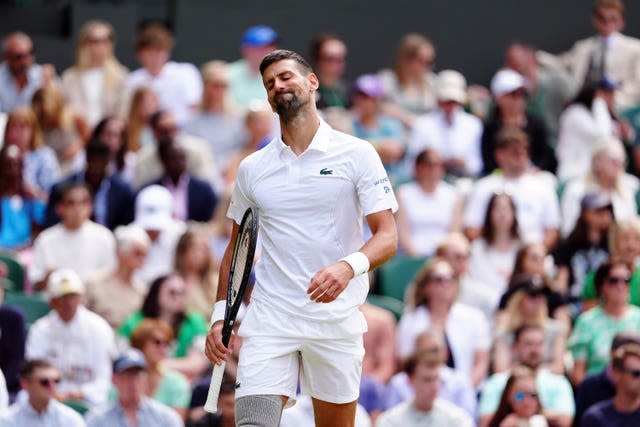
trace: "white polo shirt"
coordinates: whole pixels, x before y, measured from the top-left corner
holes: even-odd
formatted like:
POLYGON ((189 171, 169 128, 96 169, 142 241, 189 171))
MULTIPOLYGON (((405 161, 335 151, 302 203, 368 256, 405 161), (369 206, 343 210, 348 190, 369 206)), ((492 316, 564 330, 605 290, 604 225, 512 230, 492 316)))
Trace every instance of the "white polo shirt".
MULTIPOLYGON (((285 316, 293 315, 314 322, 320 321, 338 323, 351 317, 364 301, 368 291, 368 275, 362 275, 353 279, 342 294, 332 303, 314 303, 306 293, 312 276, 318 271, 336 262, 341 258, 361 248, 363 244, 363 216, 389 209, 397 211, 397 203, 386 172, 378 155, 372 146, 367 142, 331 129, 324 121, 320 126, 307 150, 297 157, 279 136, 261 150, 245 158, 240 165, 227 216, 239 223, 248 206, 258 207, 260 217, 261 258, 256 268, 256 283, 252 295, 252 303, 285 316)), ((243 327, 251 316, 251 309, 243 321, 243 327)))
POLYGON ((180 63, 169 61, 163 67, 159 74, 156 76, 151 75, 146 69, 142 68, 130 73, 127 78, 127 86, 131 93, 141 86, 148 86, 154 91, 158 98, 161 108, 172 112, 179 124, 184 124, 189 116, 191 107, 196 105, 201 101, 203 85, 198 69, 192 63, 180 63))
POLYGON ((482 227, 487 207, 490 199, 494 193, 506 192, 513 197, 516 208, 516 214, 522 239, 528 242, 535 242, 543 240, 545 230, 559 228, 560 224, 560 210, 555 188, 551 187, 543 175, 527 173, 517 178, 507 178, 499 174, 493 174, 478 180, 473 187, 467 200, 463 220, 465 226, 478 228, 482 227))

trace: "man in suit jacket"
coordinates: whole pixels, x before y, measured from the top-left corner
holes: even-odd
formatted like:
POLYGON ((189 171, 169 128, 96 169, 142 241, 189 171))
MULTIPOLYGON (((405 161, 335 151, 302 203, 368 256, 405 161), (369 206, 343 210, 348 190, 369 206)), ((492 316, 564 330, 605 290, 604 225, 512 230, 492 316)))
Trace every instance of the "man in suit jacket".
POLYGON ((86 166, 84 171, 72 175, 52 187, 47 207, 45 219, 45 227, 53 226, 61 220, 55 211, 55 207, 61 196, 61 189, 66 187, 69 182, 86 182, 90 188, 93 202, 93 220, 113 231, 117 226, 129 224, 133 221, 133 209, 135 196, 129 185, 116 175, 108 175, 108 168, 111 157, 110 148, 105 144, 97 140, 91 140, 86 146, 86 166))
POLYGON ((539 58, 542 63, 559 67, 566 69, 573 77, 578 85, 585 83, 596 83, 606 77, 618 84, 615 96, 616 109, 620 110, 632 107, 640 101, 640 39, 620 34, 625 24, 625 9, 622 0, 597 0, 593 10, 592 22, 599 34, 576 42, 570 50, 555 57, 544 52, 539 53, 539 58))
POLYGON ((172 215, 175 220, 207 222, 212 218, 218 199, 210 184, 191 175, 187 170, 187 151, 181 142, 170 138, 159 140, 158 153, 163 167, 164 173, 162 177, 149 183, 164 186, 170 191, 173 199, 172 208, 172 215))

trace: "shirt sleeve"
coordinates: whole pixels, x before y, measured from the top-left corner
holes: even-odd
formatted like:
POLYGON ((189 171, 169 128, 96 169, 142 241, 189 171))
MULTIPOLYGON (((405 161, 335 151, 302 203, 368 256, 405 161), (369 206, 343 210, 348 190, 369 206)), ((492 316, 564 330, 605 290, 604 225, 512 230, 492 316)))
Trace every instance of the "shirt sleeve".
POLYGON ((476 184, 472 189, 469 195, 464 212, 463 219, 464 226, 469 227, 478 228, 482 226, 483 219, 485 215, 486 206, 488 201, 484 191, 476 184))
POLYGON ((490 378, 485 384, 481 392, 478 407, 478 412, 480 416, 490 415, 496 411, 506 382, 506 376, 503 374, 499 374, 490 378))
POLYGON ((253 204, 248 194, 248 189, 250 168, 248 163, 244 161, 240 163, 237 174, 236 179, 232 192, 229 207, 227 213, 227 217, 234 220, 238 224, 240 223, 246 209, 253 204))
POLYGON ((185 76, 184 82, 185 96, 189 105, 197 105, 201 100, 203 89, 203 85, 202 80, 200 74, 197 69, 193 64, 187 63, 183 63, 183 68, 185 76))
POLYGON ((33 256, 32 261, 27 270, 30 283, 35 283, 39 282, 45 278, 47 272, 46 259, 46 251, 43 245, 42 240, 37 238, 34 243, 33 252, 33 256))
POLYGON ((567 345, 573 356, 574 360, 579 360, 586 361, 588 358, 588 344, 591 339, 591 329, 587 323, 587 321, 583 314, 577 318, 576 324, 569 338, 567 345))
POLYGON ((553 394, 552 405, 547 409, 553 409, 559 413, 573 416, 575 413, 575 406, 572 388, 568 380, 564 377, 558 377, 553 388, 554 392, 553 394))
POLYGON ((3 374, 1 370, 0 371, 0 413, 4 412, 8 406, 8 394, 5 379, 3 374))
POLYGON ((380 158, 374 148, 369 143, 363 143, 359 153, 360 157, 357 163, 360 169, 357 173, 356 180, 356 189, 364 214, 367 215, 389 209, 393 212, 397 212, 398 206, 390 180, 380 158))

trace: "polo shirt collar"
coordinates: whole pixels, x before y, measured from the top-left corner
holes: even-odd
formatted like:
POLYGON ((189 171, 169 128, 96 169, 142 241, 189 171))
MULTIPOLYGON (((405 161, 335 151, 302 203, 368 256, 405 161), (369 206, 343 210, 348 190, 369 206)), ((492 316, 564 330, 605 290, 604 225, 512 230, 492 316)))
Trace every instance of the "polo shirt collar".
MULTIPOLYGON (((315 134, 310 144, 305 151, 313 150, 322 152, 326 152, 328 149, 330 137, 331 128, 324 120, 320 119, 320 125, 315 134)), ((283 142, 282 136, 280 135, 277 140, 277 144, 279 145, 280 151, 290 148, 283 142)))

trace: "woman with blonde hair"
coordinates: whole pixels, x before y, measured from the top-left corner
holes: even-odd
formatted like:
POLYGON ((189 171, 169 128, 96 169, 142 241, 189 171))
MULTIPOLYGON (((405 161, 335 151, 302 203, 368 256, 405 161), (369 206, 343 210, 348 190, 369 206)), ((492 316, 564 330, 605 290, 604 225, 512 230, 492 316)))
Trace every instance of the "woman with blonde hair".
POLYGON ((217 276, 218 272, 216 263, 210 251, 204 234, 192 229, 185 232, 179 239, 176 247, 175 262, 175 271, 181 276, 185 283, 185 297, 187 310, 199 312, 206 318, 210 316, 212 304, 216 301, 217 283, 217 276))
POLYGON ((49 147, 43 144, 42 134, 35 113, 28 107, 17 107, 9 113, 4 132, 3 145, 11 144, 19 148, 22 154, 23 168, 23 183, 35 197, 46 202, 51 187, 60 180, 60 167, 55 152, 49 147))
POLYGON ((402 316, 398 324, 396 338, 397 357, 401 360, 406 359, 414 349, 417 336, 430 328, 436 328, 444 333, 450 355, 447 365, 463 373, 476 388, 486 376, 488 371, 490 340, 489 325, 483 313, 473 307, 457 302, 458 290, 459 285, 454 275, 454 270, 446 260, 436 257, 428 260, 416 275, 413 284, 413 303, 402 316))
POLYGON ((89 137, 89 129, 83 117, 66 104, 61 88, 56 83, 49 83, 36 90, 33 96, 31 105, 42 131, 44 144, 50 147, 55 151, 61 170, 61 179, 83 169, 84 165, 84 146, 89 137))
POLYGON ((201 73, 204 84, 201 104, 199 109, 192 114, 185 127, 186 132, 206 140, 217 164, 219 170, 225 170, 228 166, 231 154, 241 149, 246 140, 243 128, 243 114, 232 101, 229 90, 229 76, 227 63, 219 60, 215 60, 205 63, 201 68, 201 73))
POLYGON ((124 132, 127 153, 136 153, 143 146, 149 144, 153 144, 155 140, 150 125, 150 117, 160 110, 158 97, 152 89, 146 86, 141 86, 133 92, 126 117, 126 122, 124 132))
MULTIPOLYGON (((608 235, 608 247, 611 258, 621 262, 626 265, 631 273, 629 288, 629 303, 640 307, 640 219, 638 216, 622 221, 618 221, 610 227, 608 235)), ((584 305, 583 312, 597 304, 597 297, 594 280, 595 270, 587 275, 584 286, 582 296, 584 305)))
POLYGON ((402 121, 407 128, 412 127, 416 116, 435 109, 437 103, 435 95, 435 76, 433 72, 435 56, 435 48, 432 42, 421 34, 412 33, 404 35, 398 44, 392 68, 383 70, 378 73, 382 81, 389 103, 386 107, 386 113, 402 121))
POLYGON ((585 194, 592 191, 598 191, 607 195, 611 200, 614 215, 616 220, 623 220, 637 216, 637 206, 635 196, 640 189, 640 181, 637 177, 625 172, 627 157, 623 143, 615 138, 601 139, 594 149, 593 155, 591 159, 591 167, 586 175, 569 182, 562 193, 560 203, 562 218, 561 232, 565 236, 571 232, 580 215, 580 201, 585 194))
POLYGON ((90 128, 94 127, 103 117, 115 115, 121 111, 125 86, 124 85, 127 69, 114 57, 114 29, 108 22, 100 20, 90 20, 83 25, 77 38, 75 64, 62 74, 62 83, 65 96, 69 105, 82 114, 90 128))

